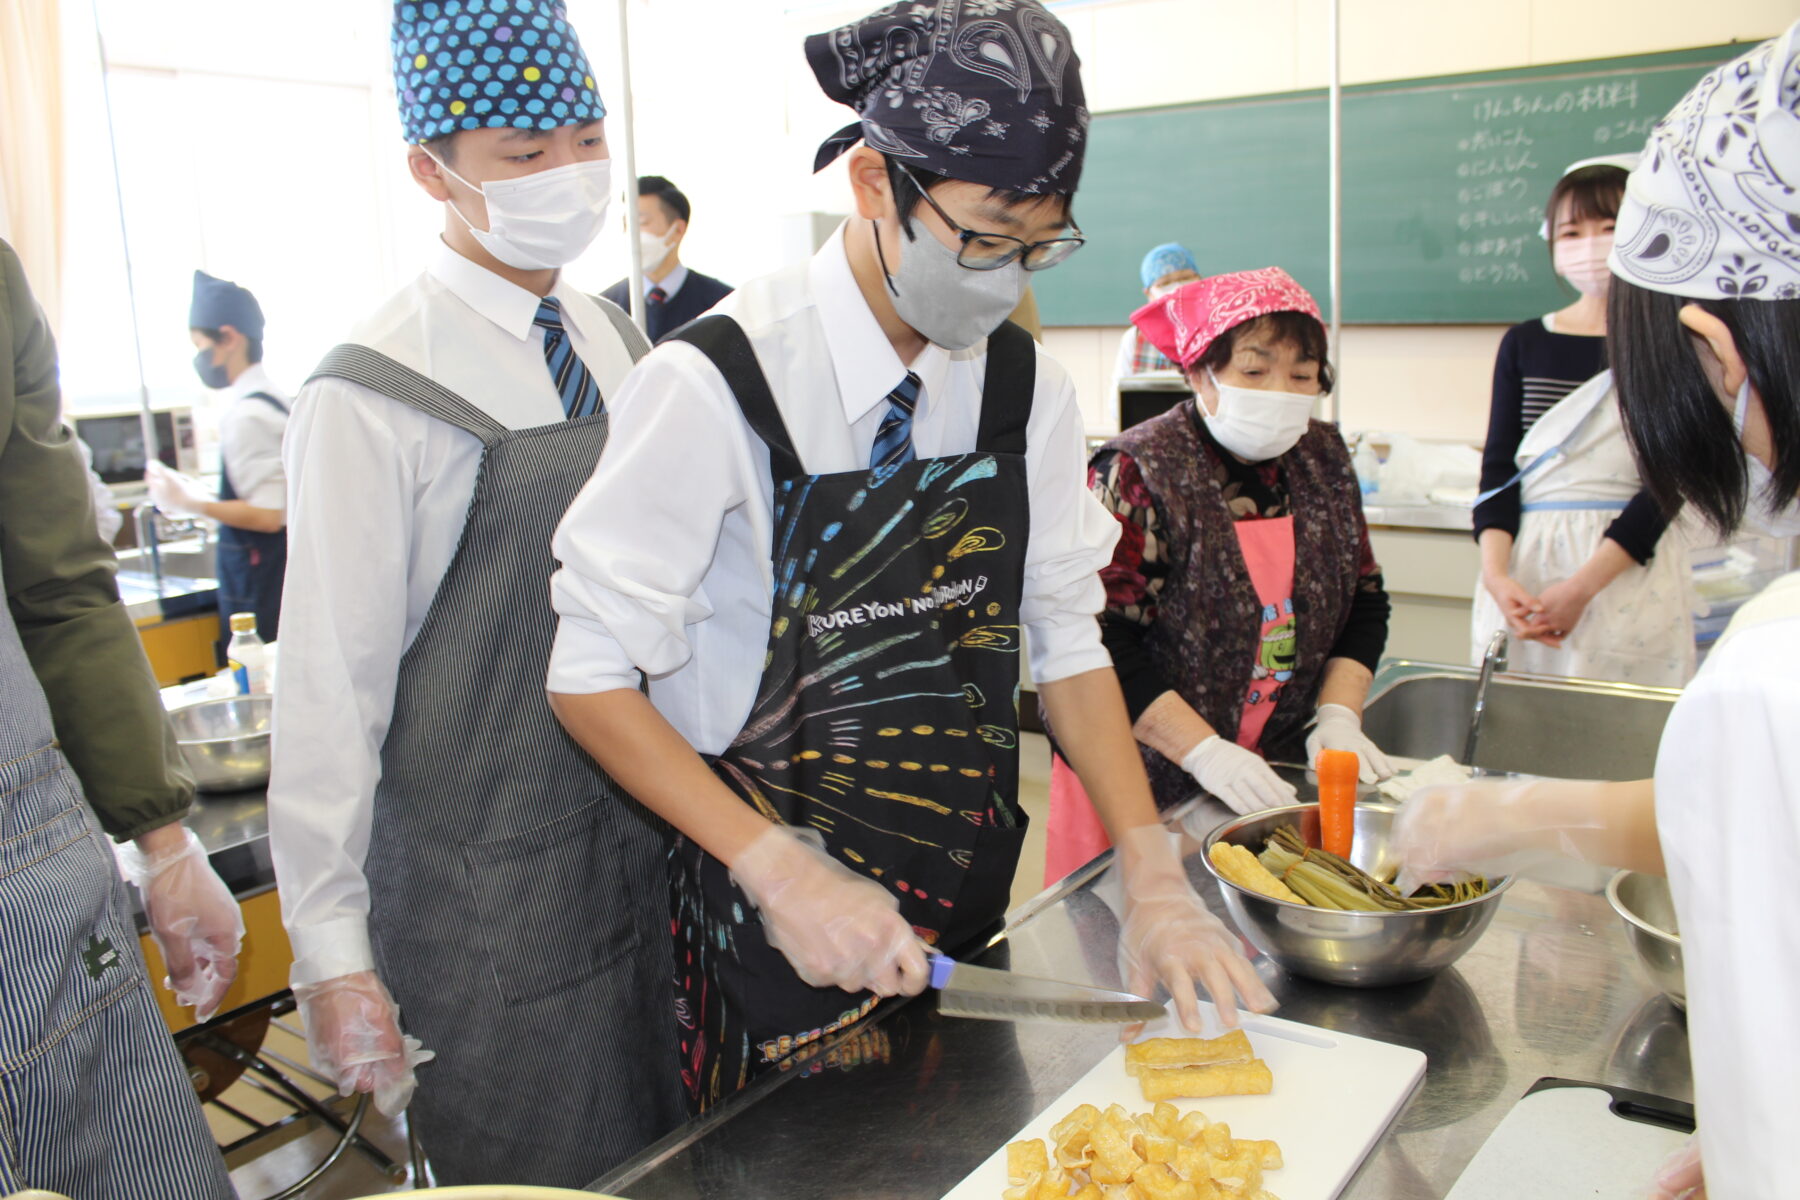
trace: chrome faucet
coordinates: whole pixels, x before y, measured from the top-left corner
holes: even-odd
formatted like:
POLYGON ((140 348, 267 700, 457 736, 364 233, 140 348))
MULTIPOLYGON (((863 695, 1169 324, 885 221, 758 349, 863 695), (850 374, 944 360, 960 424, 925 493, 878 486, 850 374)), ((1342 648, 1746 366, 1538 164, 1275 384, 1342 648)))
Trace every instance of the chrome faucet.
POLYGON ((1506 667, 1509 635, 1504 628, 1493 634, 1483 657, 1472 707, 1468 732, 1461 761, 1466 766, 1474 767, 1481 725, 1485 710, 1488 691, 1495 674, 1506 667))
POLYGON ((163 542, 180 540, 198 535, 204 548, 209 526, 202 518, 170 517, 156 507, 152 501, 145 500, 133 507, 132 516, 139 551, 148 554, 152 573, 160 592, 163 576, 161 563, 160 546, 163 542))

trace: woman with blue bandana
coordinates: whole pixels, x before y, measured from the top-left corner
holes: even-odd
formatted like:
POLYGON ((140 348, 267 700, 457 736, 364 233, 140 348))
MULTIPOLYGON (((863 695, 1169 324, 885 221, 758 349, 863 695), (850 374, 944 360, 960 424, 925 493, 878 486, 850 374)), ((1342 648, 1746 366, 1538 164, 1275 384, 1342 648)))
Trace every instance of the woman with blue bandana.
POLYGON ((1121 948, 1130 988, 1168 987, 1187 1026, 1200 1028, 1197 982, 1230 1023, 1238 1006, 1274 1003, 1232 935, 1197 896, 1155 808, 1096 619, 1116 528, 1086 488, 1082 421, 1068 374, 1008 321, 1033 271, 1053 268, 1083 243, 1072 212, 1089 117, 1068 29, 1035 0, 985 5, 940 1, 889 7, 806 42, 815 78, 860 118, 824 143, 816 167, 844 159, 856 211, 809 261, 748 284, 656 348, 624 386, 613 444, 557 532, 553 603, 562 617, 547 682, 565 726, 641 803, 677 828, 670 899, 677 942, 679 1073, 691 1105, 703 1110, 894 996, 924 989, 929 945, 951 955, 981 947, 1003 918, 1026 826, 1017 795, 1021 632, 1029 627, 1032 677, 1120 850, 1124 889, 1121 948))
POLYGON ((397 90, 413 181, 443 209, 443 235, 418 276, 359 325, 298 394, 286 443, 291 525, 270 813, 273 856, 295 961, 291 976, 315 1062, 345 1090, 370 1091, 386 1113, 408 1112, 441 1182, 583 1186, 667 1130, 681 1111, 673 1083, 663 834, 561 732, 541 688, 555 623, 546 599, 552 529, 601 454, 611 401, 644 343, 617 307, 590 299, 559 274, 600 232, 611 190, 603 108, 589 64, 558 0, 441 0, 395 5, 392 42, 397 90))
MULTIPOLYGON (((1169 242, 1155 247, 1147 252, 1140 265, 1140 281, 1146 302, 1154 301, 1201 277, 1193 254, 1181 243, 1169 242)), ((1133 376, 1162 375, 1174 379, 1181 378, 1180 368, 1145 338, 1135 325, 1129 325, 1122 337, 1114 365, 1113 378, 1115 393, 1120 382, 1133 376)))
MULTIPOLYGON (((1739 611, 1669 715, 1652 781, 1485 783, 1416 792, 1402 813, 1396 844, 1407 871, 1426 878, 1457 870, 1506 874, 1558 856, 1667 875, 1681 937, 1698 1137, 1658 1173, 1652 1197, 1750 1200, 1795 1194, 1800 1148, 1792 1133, 1793 1080, 1800 1061, 1800 909, 1768 883, 1791 878, 1800 862, 1800 764, 1793 735, 1800 726, 1800 573, 1773 582, 1739 611)), ((1740 528, 1773 537, 1800 536, 1800 23, 1710 72, 1652 129, 1643 159, 1629 174, 1609 260, 1608 353, 1639 474, 1665 514, 1689 506, 1724 536, 1740 528)))

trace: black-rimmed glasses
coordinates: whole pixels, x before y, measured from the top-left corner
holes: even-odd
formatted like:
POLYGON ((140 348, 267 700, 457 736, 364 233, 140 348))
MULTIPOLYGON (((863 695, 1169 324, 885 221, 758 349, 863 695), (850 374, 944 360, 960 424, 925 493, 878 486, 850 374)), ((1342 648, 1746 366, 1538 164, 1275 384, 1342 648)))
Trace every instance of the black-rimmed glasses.
POLYGON ((1020 260, 1024 270, 1036 272, 1059 265, 1086 242, 1079 229, 1072 224, 1074 235, 1030 243, 1010 235, 972 231, 960 225, 941 207, 903 164, 897 164, 925 201, 960 239, 957 263, 967 269, 982 271, 996 270, 1020 260))

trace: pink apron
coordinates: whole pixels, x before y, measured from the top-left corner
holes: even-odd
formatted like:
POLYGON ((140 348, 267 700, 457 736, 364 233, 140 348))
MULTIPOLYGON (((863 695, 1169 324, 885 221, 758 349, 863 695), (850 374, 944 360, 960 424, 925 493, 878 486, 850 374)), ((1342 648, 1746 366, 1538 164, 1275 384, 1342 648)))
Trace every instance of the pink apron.
MULTIPOLYGON (((1261 635, 1246 692, 1236 742, 1247 749, 1256 750, 1273 711, 1278 693, 1291 676, 1298 639, 1292 597, 1296 553, 1293 521, 1291 517, 1239 520, 1234 525, 1243 557, 1262 606, 1261 635)), ((1053 755, 1047 833, 1045 884, 1046 888, 1083 866, 1111 845, 1103 825, 1073 769, 1058 755, 1053 755)))

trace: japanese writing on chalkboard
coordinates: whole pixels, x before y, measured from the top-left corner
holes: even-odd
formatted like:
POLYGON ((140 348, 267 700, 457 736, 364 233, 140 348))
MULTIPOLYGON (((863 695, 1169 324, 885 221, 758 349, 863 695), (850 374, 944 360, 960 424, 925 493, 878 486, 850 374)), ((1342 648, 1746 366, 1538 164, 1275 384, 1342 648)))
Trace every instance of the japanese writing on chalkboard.
POLYGON ((1637 79, 1621 79, 1594 83, 1557 92, 1533 93, 1523 92, 1481 99, 1474 103, 1473 114, 1478 122, 1488 123, 1544 114, 1573 114, 1620 108, 1636 108, 1639 98, 1637 79))
POLYGON ((1624 78, 1542 90, 1515 89, 1470 99, 1470 111, 1478 127, 1457 137, 1450 168, 1455 186, 1456 257, 1443 265, 1453 266, 1459 285, 1502 287, 1532 283, 1534 271, 1548 273, 1548 266, 1536 267, 1539 256, 1529 252, 1537 240, 1528 233, 1541 224, 1543 199, 1557 172, 1567 165, 1537 150, 1538 134, 1553 137, 1570 125, 1600 118, 1593 132, 1594 143, 1629 142, 1646 134, 1655 117, 1635 114, 1641 99, 1637 78, 1624 78))

